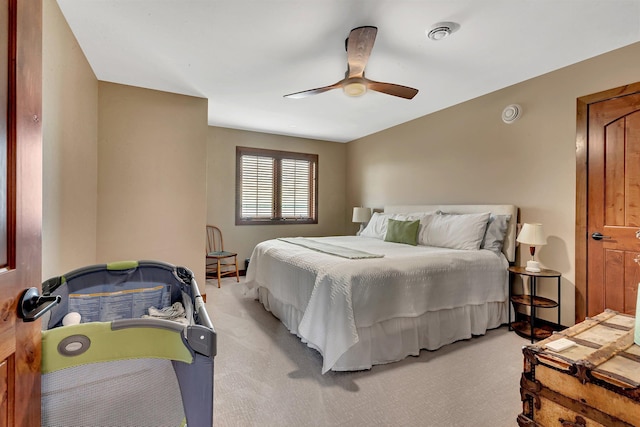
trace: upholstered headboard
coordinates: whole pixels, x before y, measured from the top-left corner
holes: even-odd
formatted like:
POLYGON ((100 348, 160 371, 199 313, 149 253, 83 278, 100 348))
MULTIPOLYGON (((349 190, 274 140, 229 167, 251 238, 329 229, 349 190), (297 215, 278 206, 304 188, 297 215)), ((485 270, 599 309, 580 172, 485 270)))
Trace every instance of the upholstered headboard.
POLYGON ((385 206, 384 213, 401 213, 424 212, 434 212, 439 210, 443 212, 464 214, 465 213, 479 213, 490 212, 497 215, 512 215, 510 220, 502 251, 509 262, 515 262, 516 254, 516 228, 518 220, 518 208, 514 205, 486 204, 488 205, 395 205, 385 206))

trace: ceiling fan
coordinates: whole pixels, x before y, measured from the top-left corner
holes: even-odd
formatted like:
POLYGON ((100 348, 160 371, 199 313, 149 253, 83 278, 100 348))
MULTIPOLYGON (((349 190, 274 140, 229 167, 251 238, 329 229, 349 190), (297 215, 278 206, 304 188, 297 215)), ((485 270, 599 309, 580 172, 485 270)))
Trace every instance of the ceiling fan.
POLYGON ((334 89, 342 88, 347 96, 357 97, 365 94, 367 90, 371 90, 407 99, 411 99, 418 93, 417 89, 395 84, 375 81, 365 78, 364 73, 368 60, 374 44, 377 31, 377 27, 369 26, 363 26, 352 29, 346 41, 345 40, 348 67, 344 79, 332 85, 327 86, 284 95, 284 97, 291 98, 303 98, 325 92, 334 89))

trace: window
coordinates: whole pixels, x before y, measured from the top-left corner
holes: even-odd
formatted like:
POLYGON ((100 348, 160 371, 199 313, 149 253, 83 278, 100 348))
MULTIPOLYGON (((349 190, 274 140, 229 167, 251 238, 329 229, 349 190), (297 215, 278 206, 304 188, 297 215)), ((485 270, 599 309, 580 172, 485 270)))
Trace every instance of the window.
POLYGON ((317 186, 318 155, 252 148, 236 147, 236 225, 259 224, 281 224, 300 223, 304 224, 317 223, 317 186))

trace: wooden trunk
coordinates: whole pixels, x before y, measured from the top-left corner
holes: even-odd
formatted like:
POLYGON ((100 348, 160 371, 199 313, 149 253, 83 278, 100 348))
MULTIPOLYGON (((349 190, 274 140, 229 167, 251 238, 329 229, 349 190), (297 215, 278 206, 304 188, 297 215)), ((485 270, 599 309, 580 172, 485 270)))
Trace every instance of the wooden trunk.
POLYGON ((521 395, 524 411, 517 417, 518 425, 522 427, 544 426, 581 427, 607 426, 624 427, 640 426, 640 346, 634 344, 633 339, 635 317, 607 310, 600 314, 537 343, 523 348, 524 368, 521 380, 521 395), (564 343, 572 345, 564 350, 552 350, 552 346, 564 343))

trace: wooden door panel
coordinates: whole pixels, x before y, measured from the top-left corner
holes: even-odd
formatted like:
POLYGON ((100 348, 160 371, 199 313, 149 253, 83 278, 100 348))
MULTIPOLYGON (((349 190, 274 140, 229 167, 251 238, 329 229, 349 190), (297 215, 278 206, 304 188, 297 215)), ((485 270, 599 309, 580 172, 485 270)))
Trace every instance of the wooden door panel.
POLYGON ((5 359, 0 362, 0 425, 5 426, 9 426, 9 402, 10 398, 9 393, 9 383, 11 383, 9 366, 11 360, 5 359))
POLYGON ((608 308, 622 312, 635 314, 639 266, 634 260, 640 251, 640 241, 634 234, 640 227, 640 95, 635 93, 595 103, 589 107, 588 139, 588 155, 587 278, 587 316, 593 316, 608 308), (593 232, 601 232, 605 237, 602 241, 589 238, 593 232))
POLYGON ((604 307, 624 307, 624 259, 625 255, 623 251, 605 249, 605 284, 610 284, 604 287, 604 307))
POLYGON ((605 178, 605 213, 604 224, 624 224, 625 188, 626 188, 625 177, 625 150, 624 143, 625 123, 625 119, 620 119, 606 126, 605 145, 605 166, 604 170, 605 178))
MULTIPOLYGON (((605 215, 604 226, 630 227, 635 229, 630 230, 622 228, 618 230, 621 234, 618 238, 629 238, 630 249, 634 250, 640 246, 640 239, 635 246, 633 239, 635 230, 640 227, 640 111, 638 109, 639 104, 635 106, 636 110, 608 125, 607 130, 611 127, 615 127, 615 132, 606 132, 605 141, 607 156, 605 163, 605 172, 606 192, 612 194, 605 194, 607 211, 610 215, 605 215), (611 200, 612 206, 609 206, 608 200, 611 200), (608 184, 611 178, 612 185, 608 184), (610 152, 615 154, 609 155, 610 152)), ((636 98, 640 104, 640 97, 636 98)))
POLYGON ((640 240, 635 237, 635 232, 639 227, 634 227, 605 225, 602 229, 603 234, 609 238, 601 241, 602 247, 606 249, 619 248, 619 247, 632 248, 631 251, 637 251, 636 246, 640 240))
POLYGON ((615 165, 624 165, 624 143, 625 119, 620 119, 606 126, 605 133, 605 166, 604 170, 605 176, 605 224, 624 224, 625 188, 625 180, 624 169, 615 165))
POLYGON ((640 283, 640 265, 636 260, 637 255, 632 252, 627 252, 625 255, 625 277, 624 281, 625 285, 625 291, 624 312, 627 314, 635 315, 635 310, 637 299, 638 286, 640 283))
MULTIPOLYGON (((598 199, 602 194, 597 182, 592 182, 592 169, 604 160, 604 146, 599 146, 591 143, 593 137, 592 128, 590 121, 603 113, 597 111, 597 105, 618 99, 623 101, 613 108, 629 110, 629 106, 636 104, 637 100, 628 97, 640 94, 640 82, 639 82, 584 96, 577 99, 576 108, 576 219, 575 235, 576 255, 575 282, 575 323, 582 322, 589 313, 596 312, 598 305, 591 300, 592 289, 599 290, 603 285, 604 280, 597 280, 594 284, 590 276, 602 277, 604 273, 602 263, 594 262, 593 256, 594 248, 590 247, 592 240, 594 213, 592 208, 594 201, 597 215, 598 199)), ((610 123, 625 114, 614 111, 605 123, 610 123)), ((636 137, 631 133, 631 139, 636 137)), ((637 196, 630 196, 635 200, 637 196)))
POLYGON ((626 122, 626 174, 625 190, 626 196, 626 225, 635 226, 640 228, 640 135, 640 112, 637 112, 627 117, 626 122))

